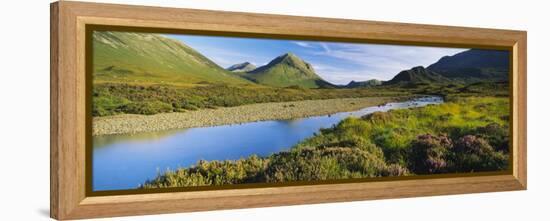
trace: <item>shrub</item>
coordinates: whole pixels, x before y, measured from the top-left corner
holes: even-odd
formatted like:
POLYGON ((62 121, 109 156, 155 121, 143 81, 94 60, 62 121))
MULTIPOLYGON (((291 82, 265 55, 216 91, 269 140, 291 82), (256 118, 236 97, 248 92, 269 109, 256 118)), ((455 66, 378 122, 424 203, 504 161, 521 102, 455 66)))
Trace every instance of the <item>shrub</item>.
POLYGON ((485 126, 477 128, 477 135, 483 138, 488 141, 491 146, 497 151, 501 151, 505 153, 509 153, 509 127, 505 126, 495 123, 491 123, 485 126))
POLYGON ((130 103, 137 103, 130 106, 139 106, 141 102, 161 102, 173 105, 172 110, 164 109, 160 109, 158 113, 176 111, 181 109, 192 110, 207 108, 228 107, 257 103, 297 101, 305 100, 324 99, 357 97, 406 95, 406 92, 380 91, 376 91, 357 89, 328 89, 324 90, 314 89, 307 89, 293 86, 286 88, 252 87, 239 85, 213 84, 205 84, 205 82, 200 82, 197 86, 191 87, 180 87, 164 85, 163 86, 155 85, 148 86, 142 85, 134 85, 118 83, 94 83, 92 95, 93 103, 97 107, 93 113, 93 116, 101 116, 125 113, 132 114, 140 114, 141 108, 119 108, 130 103), (103 105, 105 98, 112 101, 109 105, 103 105))
POLYGON ((358 118, 347 118, 330 128, 322 129, 313 136, 301 142, 286 152, 276 153, 266 157, 251 157, 235 161, 201 161, 192 167, 169 171, 146 183, 142 188, 199 185, 215 185, 260 182, 312 181, 318 180, 408 175, 412 173, 419 174, 472 172, 505 170, 508 166, 508 143, 509 139, 508 122, 503 116, 508 115, 508 98, 482 97, 470 98, 452 97, 444 104, 372 114, 358 118))
POLYGON ((92 115, 95 116, 106 116, 115 114, 119 112, 120 105, 121 106, 125 105, 131 102, 123 98, 113 97, 109 96, 105 96, 103 97, 99 97, 93 100, 92 109, 92 115))
POLYGON ((452 167, 456 171, 466 172, 483 171, 493 171, 506 169, 508 165, 508 156, 501 152, 494 150, 487 141, 482 138, 471 135, 467 135, 455 141, 453 148, 453 156, 451 157, 454 162, 452 167))
POLYGON ((387 165, 382 157, 359 148, 330 147, 328 148, 304 148, 297 150, 275 154, 271 156, 265 172, 265 181, 270 182, 305 181, 309 181, 333 179, 340 179, 364 177, 373 177, 399 175, 403 175, 407 173, 407 169, 399 168, 396 164, 391 167, 387 165))
POLYGON ((435 136, 430 134, 425 134, 417 137, 417 139, 412 142, 408 157, 409 169, 415 173, 420 174, 426 174, 447 172, 447 158, 449 151, 452 146, 451 139, 444 135, 435 136))
POLYGON ((143 102, 133 102, 126 105, 121 106, 119 110, 121 111, 119 112, 130 113, 139 114, 150 115, 158 113, 167 112, 171 112, 173 109, 172 105, 170 104, 159 101, 155 101, 149 102, 145 101, 143 102))

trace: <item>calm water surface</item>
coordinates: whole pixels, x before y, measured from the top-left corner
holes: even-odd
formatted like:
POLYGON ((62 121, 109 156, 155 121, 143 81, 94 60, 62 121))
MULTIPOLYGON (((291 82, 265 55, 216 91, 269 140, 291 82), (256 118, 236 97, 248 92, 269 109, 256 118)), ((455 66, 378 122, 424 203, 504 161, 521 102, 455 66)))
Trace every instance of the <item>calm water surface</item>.
POLYGON ((94 191, 105 190, 134 189, 146 180, 155 178, 158 173, 169 169, 191 166, 199 160, 233 160, 246 157, 253 154, 264 156, 288 149, 323 128, 328 128, 349 116, 360 116, 378 111, 387 111, 393 109, 419 107, 431 104, 438 104, 444 101, 439 97, 425 97, 403 102, 390 103, 381 106, 369 107, 354 112, 342 112, 330 115, 302 118, 290 120, 274 120, 227 125, 185 129, 170 131, 143 133, 131 135, 117 135, 97 136, 93 138, 93 187, 94 191))

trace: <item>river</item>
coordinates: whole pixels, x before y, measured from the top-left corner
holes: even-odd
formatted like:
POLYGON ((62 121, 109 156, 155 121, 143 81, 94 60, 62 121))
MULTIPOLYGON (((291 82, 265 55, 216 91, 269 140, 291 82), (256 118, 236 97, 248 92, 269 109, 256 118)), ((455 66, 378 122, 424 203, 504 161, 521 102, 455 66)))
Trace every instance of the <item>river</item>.
POLYGON ((169 168, 188 167, 200 160, 233 160, 246 157, 255 154, 259 156, 266 156, 272 153, 286 150, 306 138, 310 137, 321 128, 328 128, 345 118, 351 116, 359 117, 374 112, 405 108, 410 108, 442 103, 443 99, 439 97, 422 97, 403 102, 394 102, 379 106, 373 106, 350 112, 342 112, 329 115, 301 118, 289 120, 274 120, 208 127, 191 128, 168 131, 144 133, 128 135, 109 135, 93 137, 92 185, 94 191, 134 189, 144 182, 169 168))

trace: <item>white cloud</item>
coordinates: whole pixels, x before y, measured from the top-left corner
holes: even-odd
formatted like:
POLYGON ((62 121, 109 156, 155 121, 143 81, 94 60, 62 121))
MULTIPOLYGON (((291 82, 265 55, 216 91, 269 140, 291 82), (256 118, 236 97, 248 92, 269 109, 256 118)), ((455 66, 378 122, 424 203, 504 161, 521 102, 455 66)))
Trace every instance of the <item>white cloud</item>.
POLYGON ((313 44, 306 42, 296 41, 291 42, 299 46, 307 48, 312 48, 314 47, 313 44))
POLYGON ((227 67, 239 63, 247 62, 254 63, 255 57, 251 55, 237 52, 232 50, 226 50, 222 48, 217 47, 213 47, 202 46, 195 49, 199 50, 201 54, 203 54, 222 67, 227 67))
POLYGON ((266 64, 275 57, 274 53, 283 53, 280 51, 292 50, 306 61, 312 64, 319 75, 330 82, 338 84, 347 84, 350 80, 360 81, 372 79, 389 80, 401 71, 417 66, 427 66, 435 62, 440 58, 446 55, 452 55, 467 49, 391 45, 356 43, 321 42, 311 41, 275 41, 267 40, 263 41, 257 40, 245 42, 240 38, 239 47, 234 46, 231 39, 222 38, 215 41, 211 40, 195 39, 190 45, 204 55, 223 67, 247 61, 261 66, 266 64), (216 44, 209 43, 214 41, 216 44))
MULTIPOLYGON (((352 79, 352 77, 359 77, 362 73, 370 77, 376 76, 379 80, 389 80, 399 72, 417 66, 427 66, 435 62, 444 55, 451 55, 467 49, 408 46, 371 44, 329 43, 321 42, 317 44, 324 50, 309 51, 313 56, 328 57, 336 59, 332 64, 338 64, 338 62, 345 62, 355 68, 346 70, 339 70, 342 72, 325 72, 326 78, 339 79, 343 81, 356 80, 356 81, 361 79, 352 79), (333 74, 341 76, 327 76, 333 74), (347 75, 348 78, 342 77, 347 75)), ((361 78, 366 79, 366 77, 361 78)))
POLYGON ((312 63, 313 67, 319 76, 328 81, 332 83, 341 85, 348 84, 351 80, 358 81, 364 81, 372 79, 376 79, 380 80, 384 79, 384 76, 366 69, 351 71, 348 69, 331 66, 326 65, 322 64, 312 63))

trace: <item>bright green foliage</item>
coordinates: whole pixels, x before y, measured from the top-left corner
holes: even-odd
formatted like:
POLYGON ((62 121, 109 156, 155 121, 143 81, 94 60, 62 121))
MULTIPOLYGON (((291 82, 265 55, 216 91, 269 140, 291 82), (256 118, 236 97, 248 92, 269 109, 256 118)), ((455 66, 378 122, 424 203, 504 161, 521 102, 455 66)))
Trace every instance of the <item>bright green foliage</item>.
POLYGON ((379 112, 365 116, 361 119, 349 118, 343 121, 333 128, 323 130, 321 134, 307 141, 314 144, 319 144, 319 139, 342 142, 354 136, 364 137, 383 149, 387 160, 393 163, 399 163, 405 167, 407 152, 412 142, 418 135, 427 134, 447 134, 453 139, 457 139, 462 136, 479 134, 491 137, 496 149, 501 150, 505 149, 507 135, 502 134, 508 127, 508 120, 509 112, 508 99, 504 98, 482 97, 471 97, 469 98, 458 98, 452 101, 439 105, 431 105, 421 108, 395 110, 388 112, 379 112), (491 130, 498 130, 500 134, 486 133, 488 125, 493 125, 491 130))
POLYGON ((490 171, 504 170, 508 168, 508 146, 509 110, 508 99, 491 97, 471 97, 467 98, 455 98, 443 104, 410 109, 393 110, 388 112, 378 112, 358 118, 348 118, 331 128, 321 129, 320 133, 303 141, 288 151, 273 154, 264 158, 255 156, 235 161, 223 161, 201 162, 190 168, 183 168, 161 174, 155 179, 144 183, 143 188, 232 184, 256 182, 281 182, 373 177, 444 173, 490 171))

